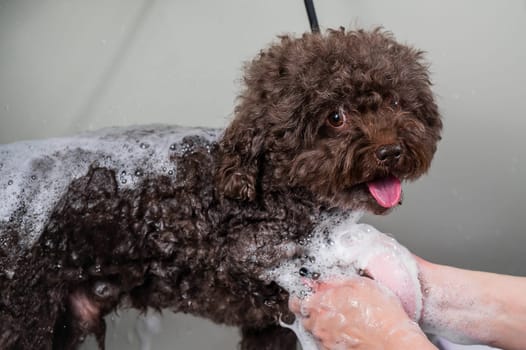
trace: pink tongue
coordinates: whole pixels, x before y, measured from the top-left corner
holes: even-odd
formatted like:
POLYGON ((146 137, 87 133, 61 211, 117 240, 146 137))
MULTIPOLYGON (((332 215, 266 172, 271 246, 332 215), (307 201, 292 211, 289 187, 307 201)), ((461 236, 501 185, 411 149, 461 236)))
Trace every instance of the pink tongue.
POLYGON ((373 197, 375 198, 379 205, 386 208, 390 208, 398 204, 400 200, 401 196, 401 183, 399 179, 393 176, 388 177, 384 178, 373 181, 367 183, 368 188, 373 197))

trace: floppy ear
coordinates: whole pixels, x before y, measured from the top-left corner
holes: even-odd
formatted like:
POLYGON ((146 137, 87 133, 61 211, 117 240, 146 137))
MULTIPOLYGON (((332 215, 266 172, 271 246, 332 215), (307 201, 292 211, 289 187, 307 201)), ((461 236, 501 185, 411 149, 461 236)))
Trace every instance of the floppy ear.
POLYGON ((286 115, 290 114, 291 109, 289 105, 280 102, 286 88, 290 83, 285 77, 285 63, 289 62, 285 57, 290 50, 289 45, 284 49, 284 44, 292 41, 287 37, 283 37, 281 42, 261 51, 255 59, 245 65, 243 78, 244 88, 238 98, 238 104, 235 110, 235 118, 226 130, 219 146, 219 156, 216 176, 218 188, 222 196, 241 200, 252 201, 256 199, 259 185, 264 154, 269 143, 268 137, 271 133, 270 128, 275 125, 281 125, 283 121, 279 108, 286 110, 286 115))
POLYGON ((257 127, 250 118, 242 119, 239 115, 226 130, 224 135, 220 143, 218 168, 216 176, 219 190, 222 195, 233 199, 246 200, 251 201, 255 199, 258 185, 257 183, 261 165, 264 146, 264 139, 263 130, 257 127))

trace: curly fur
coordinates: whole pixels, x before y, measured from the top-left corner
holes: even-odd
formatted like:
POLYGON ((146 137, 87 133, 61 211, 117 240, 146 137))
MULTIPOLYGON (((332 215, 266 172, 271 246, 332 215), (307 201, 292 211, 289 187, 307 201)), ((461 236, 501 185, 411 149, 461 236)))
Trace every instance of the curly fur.
POLYGON ((242 199, 255 199, 257 181, 263 163, 273 168, 265 170, 270 177, 269 184, 273 186, 302 186, 334 205, 350 208, 364 207, 378 212, 382 210, 358 193, 353 186, 390 173, 404 179, 413 180, 428 170, 439 139, 442 125, 430 86, 427 67, 422 61, 423 52, 397 43, 391 35, 378 29, 372 32, 358 31, 330 31, 327 36, 308 34, 299 39, 286 36, 281 38, 281 42, 262 52, 246 69, 245 78, 246 89, 240 97, 240 103, 236 110, 236 118, 227 130, 221 145, 227 155, 221 158, 219 186, 224 193, 242 199), (387 167, 380 165, 374 155, 374 151, 379 145, 400 143, 404 151, 401 160, 393 166, 387 167), (337 132, 326 125, 326 118, 331 112, 344 110, 349 118, 347 127, 337 132), (396 106, 391 105, 392 100, 398 102, 396 106))
POLYGON ((53 212, 40 239, 31 249, 20 251, 15 262, 9 259, 8 249, 18 249, 19 233, 8 229, 2 235, 4 246, 0 248, 0 262, 16 266, 16 279, 0 276, 0 349, 73 349, 89 334, 94 333, 103 348, 105 329, 103 316, 119 307, 170 309, 206 317, 216 322, 242 327, 242 350, 293 349, 295 336, 277 325, 278 316, 287 314, 288 293, 274 283, 260 277, 262 272, 284 260, 301 256, 301 241, 312 229, 321 213, 328 210, 364 209, 377 213, 388 212, 369 194, 365 182, 391 174, 403 180, 414 180, 428 170, 439 139, 442 125, 430 86, 428 71, 422 52, 396 42, 392 35, 381 30, 347 32, 342 29, 324 34, 306 34, 298 38, 287 36, 263 51, 246 67, 243 90, 232 122, 217 144, 189 137, 182 141, 193 149, 172 159, 179 169, 176 181, 165 175, 146 177, 136 189, 122 189, 117 185, 115 170, 93 165, 86 175, 73 181, 53 212), (400 145, 400 156, 385 162, 378 159, 377 148, 393 144, 400 145), (344 123, 336 127, 327 120, 335 111, 345 117, 344 123))

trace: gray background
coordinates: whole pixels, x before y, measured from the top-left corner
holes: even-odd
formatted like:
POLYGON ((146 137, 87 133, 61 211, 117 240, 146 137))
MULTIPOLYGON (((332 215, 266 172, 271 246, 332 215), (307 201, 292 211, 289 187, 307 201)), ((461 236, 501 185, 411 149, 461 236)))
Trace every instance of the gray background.
MULTIPOLYGON (((287 32, 300 33, 309 29, 302 0, 225 0, 221 1, 89 0, 0 0, 0 143, 64 135, 106 126, 154 123, 224 127, 231 116, 242 65, 279 34, 287 32)), ((415 253, 433 261, 468 268, 526 275, 526 185, 526 112, 526 0, 467 1, 317 0, 316 5, 323 28, 340 26, 373 28, 379 24, 394 32, 399 41, 410 43, 426 51, 445 125, 442 142, 429 175, 405 187, 405 203, 388 217, 368 217, 364 220, 387 232, 391 232, 415 253)), ((238 338, 234 329, 215 326, 190 317, 181 317, 168 313, 162 324, 163 330, 150 345, 139 337, 143 323, 135 321, 135 314, 123 312, 121 317, 110 319, 109 349, 179 349, 233 349, 238 338)))

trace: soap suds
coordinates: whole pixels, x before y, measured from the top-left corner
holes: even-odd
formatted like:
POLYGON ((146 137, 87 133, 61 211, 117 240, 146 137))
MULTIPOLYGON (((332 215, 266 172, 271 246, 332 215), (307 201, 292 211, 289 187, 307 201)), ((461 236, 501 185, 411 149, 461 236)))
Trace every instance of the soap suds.
MULTIPOLYGON (((267 277, 272 279, 288 291, 291 295, 303 298, 312 293, 312 289, 305 280, 329 281, 339 278, 352 278, 366 273, 369 266, 379 257, 388 265, 396 267, 391 272, 400 285, 409 290, 400 291, 412 296, 408 301, 401 298, 403 306, 413 320, 418 321, 422 311, 422 296, 418 274, 418 267, 411 253, 393 238, 378 231, 372 226, 358 222, 363 213, 357 212, 349 214, 340 214, 326 215, 303 244, 305 249, 305 255, 300 258, 286 262, 268 271, 267 277)), ((290 325, 280 323, 286 327, 291 329, 297 334, 304 350, 318 350, 316 342, 312 335, 304 329, 301 323, 301 315, 297 315, 296 320, 290 325)))
POLYGON ((120 128, 109 128, 70 137, 12 143, 0 146, 0 232, 6 231, 11 227, 20 233, 20 246, 30 246, 41 234, 51 212, 72 181, 86 175, 90 167, 97 166, 114 170, 118 186, 122 188, 133 188, 144 176, 164 174, 175 177, 177 173, 176 165, 171 159, 174 154, 184 154, 192 151, 192 145, 181 142, 185 137, 202 138, 211 141, 218 140, 221 130, 197 128, 184 128, 172 126, 151 125, 147 126, 120 128))

